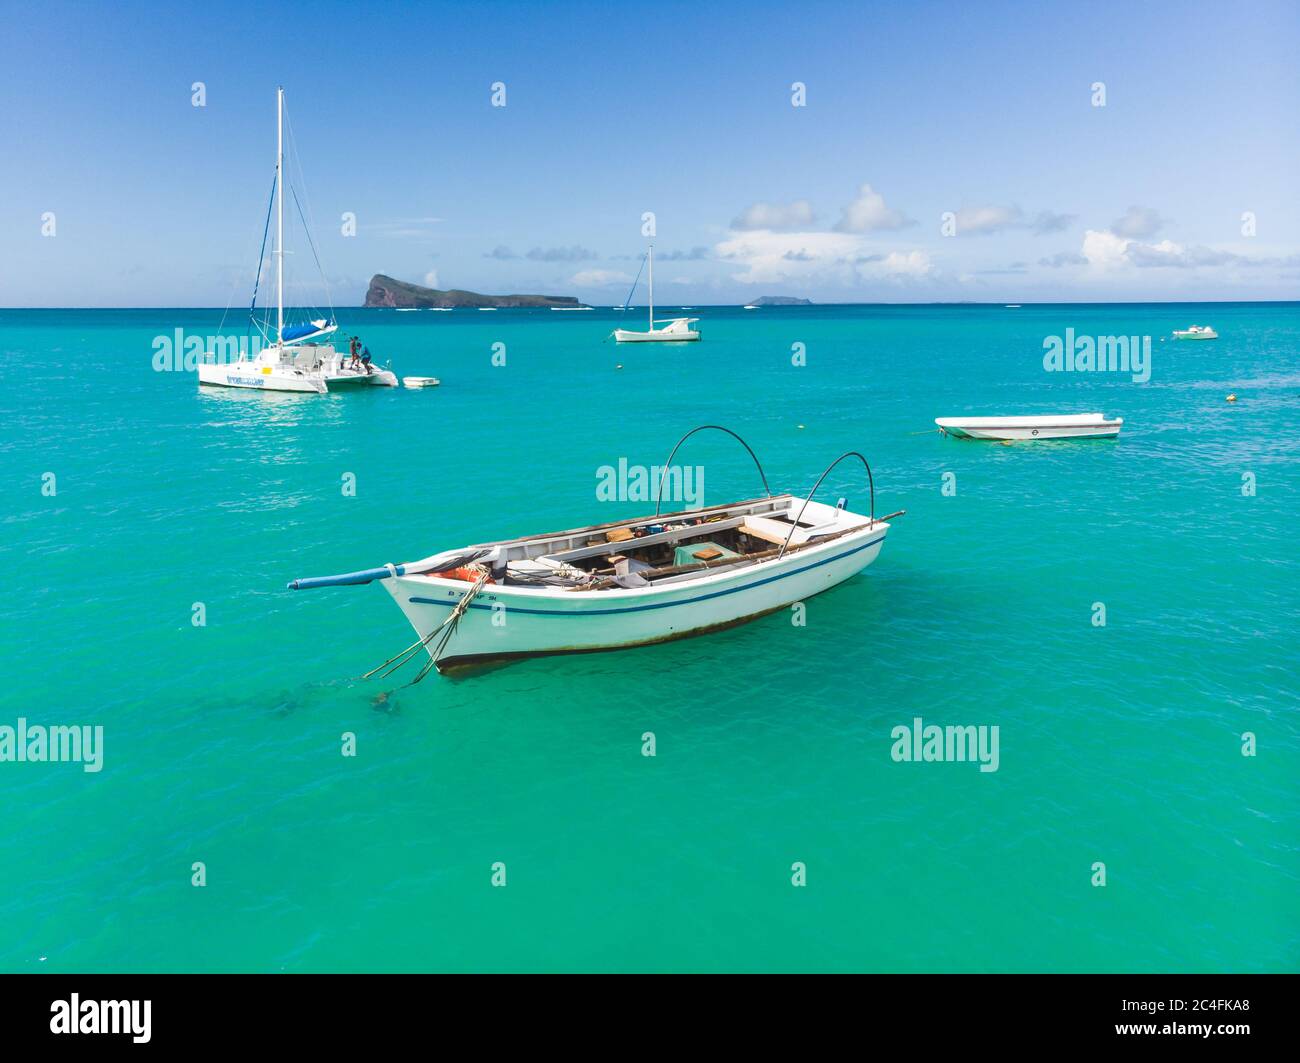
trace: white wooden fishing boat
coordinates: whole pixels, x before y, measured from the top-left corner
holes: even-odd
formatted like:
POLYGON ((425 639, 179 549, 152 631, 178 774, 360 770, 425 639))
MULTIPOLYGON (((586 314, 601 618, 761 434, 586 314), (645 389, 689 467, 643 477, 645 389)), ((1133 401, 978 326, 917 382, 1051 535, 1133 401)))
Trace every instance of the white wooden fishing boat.
MULTIPOLYGON (((687 317, 655 320, 654 313, 653 270, 653 246, 648 249, 647 258, 649 269, 648 287, 649 295, 649 311, 648 330, 643 331, 625 329, 616 329, 613 334, 617 342, 687 342, 700 340, 700 332, 690 327, 700 319, 687 317), (655 328, 656 324, 664 327, 655 328)), ((625 304, 630 301, 633 292, 629 292, 629 296, 625 304)), ((636 280, 631 291, 635 291, 636 280)))
POLYGON ((996 440, 1080 439, 1117 436, 1123 423, 1122 418, 1107 419, 1101 412, 1076 415, 1049 414, 1025 416, 936 418, 935 422, 944 433, 961 438, 996 440))
MULTIPOLYGON (((805 498, 782 494, 690 510, 633 519, 462 547, 416 561, 339 575, 291 581, 290 590, 381 582, 417 632, 417 641, 371 673, 389 673, 425 650, 428 658, 419 677, 436 665, 440 671, 477 662, 541 655, 620 649, 671 640, 727 627, 791 605, 852 578, 877 558, 896 513, 876 519, 870 468, 860 453, 848 451, 829 466, 805 498), (858 458, 867 469, 871 508, 865 514, 811 500, 827 475, 845 458, 858 458)), ((671 468, 677 446, 662 468, 671 468)))
POLYGON ((1200 326, 1194 325, 1184 330, 1174 330, 1173 335, 1174 339, 1189 340, 1211 340, 1219 338, 1217 333, 1211 326, 1200 326))
MULTIPOLYGON (((284 164, 283 136, 284 90, 277 89, 277 155, 275 172, 274 201, 277 221, 275 243, 272 254, 275 260, 277 297, 274 327, 253 317, 252 324, 267 343, 257 351, 243 353, 236 362, 202 363, 198 366, 199 384, 271 391, 324 394, 328 391, 360 385, 397 387, 397 376, 386 368, 360 364, 328 343, 316 343, 338 330, 332 313, 294 325, 286 325, 284 299, 284 164)), ((261 276, 261 256, 254 291, 254 306, 261 276)))

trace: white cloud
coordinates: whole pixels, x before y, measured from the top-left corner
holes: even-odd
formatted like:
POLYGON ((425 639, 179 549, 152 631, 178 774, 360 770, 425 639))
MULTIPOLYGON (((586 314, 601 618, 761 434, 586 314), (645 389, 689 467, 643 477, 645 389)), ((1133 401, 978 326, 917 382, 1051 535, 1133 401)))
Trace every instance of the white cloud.
POLYGON ((570 283, 579 287, 600 287, 618 284, 630 284, 633 278, 626 273, 619 271, 596 269, 590 269, 577 272, 570 279, 570 283))
POLYGON ((1110 231, 1116 236, 1132 239, 1145 239, 1155 235, 1167 223, 1154 208, 1130 206, 1124 215, 1113 223, 1110 231))
POLYGON ((1202 246, 1186 248, 1167 239, 1155 244, 1132 243, 1126 251, 1131 262, 1138 267, 1161 267, 1184 268, 1237 264, 1250 264, 1248 260, 1229 252, 1217 250, 1202 246))
POLYGON ((437 289, 440 287, 438 274, 436 270, 432 270, 427 272, 424 278, 424 285, 427 287, 437 289))
POLYGON ((882 196, 873 190, 870 184, 863 183, 860 187, 857 197, 843 208, 841 220, 835 225, 835 231, 847 233, 861 233, 886 230, 896 230, 913 224, 902 212, 887 207, 882 196))
POLYGON ((1040 211, 1030 219, 1018 205, 988 205, 962 208, 955 213, 956 223, 955 234, 960 237, 989 234, 1014 229, 1028 230, 1038 235, 1060 231, 1068 227, 1075 219, 1074 215, 1046 210, 1040 211))
POLYGON ((933 267, 929 255, 918 250, 907 252, 890 252, 880 264, 880 272, 887 276, 919 278, 931 274, 933 267))
POLYGON ((777 284, 790 282, 851 285, 865 278, 914 278, 929 274, 933 268, 929 256, 920 251, 872 253, 865 239, 855 235, 831 232, 806 232, 786 234, 763 231, 751 233, 733 233, 715 247, 718 259, 734 263, 741 269, 731 279, 746 284, 777 284))
POLYGON ((978 235, 992 233, 1021 225, 1023 218, 1023 211, 1017 206, 983 206, 961 209, 956 212, 956 235, 978 235))
POLYGON ((531 261, 554 262, 578 262, 591 260, 598 257, 595 252, 578 245, 574 245, 570 247, 558 247, 546 248, 536 247, 528 251, 525 257, 531 261))
POLYGON ((814 216, 811 204, 806 200, 798 200, 789 204, 782 204, 759 202, 751 205, 731 222, 731 229, 743 231, 790 231, 808 227, 813 224, 814 216))
MULTIPOLYGON (((1221 267, 1288 267, 1300 260, 1300 256, 1272 257, 1253 257, 1201 245, 1187 247, 1167 239, 1153 244, 1123 237, 1109 231, 1090 230, 1085 234, 1081 258, 1093 272, 1114 272, 1135 268, 1160 268, 1191 269, 1221 267)), ((1054 260, 1042 260, 1045 265, 1067 264, 1079 260, 1068 254, 1061 254, 1054 260)))
POLYGON ((1082 244, 1081 253, 1090 269, 1100 272, 1107 272, 1129 265, 1127 250, 1131 241, 1118 236, 1109 231, 1087 230, 1082 244))
POLYGON ((1075 215, 1044 210, 1039 212, 1029 224, 1035 234, 1042 234, 1060 231, 1066 228, 1076 219, 1075 215))
POLYGON ((1060 252, 1054 255, 1039 259, 1039 265, 1049 268, 1061 268, 1074 265, 1088 265, 1088 259, 1079 252, 1060 252))

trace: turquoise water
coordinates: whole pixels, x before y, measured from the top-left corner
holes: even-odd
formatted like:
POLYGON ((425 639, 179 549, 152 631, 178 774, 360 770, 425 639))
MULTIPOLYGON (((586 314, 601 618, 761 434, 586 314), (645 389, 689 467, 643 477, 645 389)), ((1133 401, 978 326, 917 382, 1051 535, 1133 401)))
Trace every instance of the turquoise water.
MULTIPOLYGON (((104 767, 0 762, 0 970, 495 970, 1294 971, 1300 935, 1297 508, 1300 305, 1208 306, 824 307, 778 310, 700 309, 705 341, 689 348, 614 346, 614 314, 347 312, 342 320, 402 373, 440 376, 436 391, 379 390, 324 398, 199 390, 192 376, 152 371, 154 336, 215 330, 221 314, 207 311, 0 311, 1 636, 7 652, 0 724, 103 724, 104 767), (661 463, 679 434, 705 421, 737 429, 761 455, 774 489, 805 491, 840 451, 864 450, 876 476, 878 513, 906 508, 873 567, 808 604, 805 628, 782 612, 719 634, 626 652, 542 659, 405 689, 351 679, 411 642, 410 628, 379 586, 286 593, 285 580, 411 559, 445 547, 640 514, 645 504, 594 501, 600 465, 661 463), (928 430, 935 415, 1100 410, 1126 419, 1120 440, 1005 446, 948 439, 928 430), (1043 338, 1077 333, 1152 335, 1152 378, 1043 372, 1043 338), (890 730, 913 720, 1000 727, 999 771, 958 763, 894 763, 890 730), (1160 339, 1193 322, 1217 326, 1218 343, 1176 344, 1160 339), (490 885, 493 862, 506 863, 507 887, 490 885), (807 887, 791 886, 793 862, 807 864, 807 887), (1241 756, 1243 732, 1257 735, 1258 756, 1241 756), (657 757, 641 756, 643 732, 657 736, 657 757), (808 365, 791 366, 791 344, 805 344, 808 365), (193 862, 206 864, 207 886, 191 886, 193 862), (340 755, 343 733, 356 734, 356 757, 340 755)), ((702 433, 680 455, 705 467, 707 503, 760 494, 756 473, 734 442, 702 433)), ((842 464, 822 493, 865 505, 861 472, 842 464)))

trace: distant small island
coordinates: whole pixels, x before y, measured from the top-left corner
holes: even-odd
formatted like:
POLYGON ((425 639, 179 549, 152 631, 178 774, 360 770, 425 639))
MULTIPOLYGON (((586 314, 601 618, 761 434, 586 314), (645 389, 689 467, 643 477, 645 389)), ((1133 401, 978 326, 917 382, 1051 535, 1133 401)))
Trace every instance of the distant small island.
POLYGON ((528 295, 486 295, 464 290, 438 290, 398 280, 382 274, 372 276, 363 306, 370 308, 424 309, 429 308, 542 308, 549 307, 576 308, 582 305, 577 298, 568 296, 528 295))
POLYGON ((751 305, 764 306, 808 306, 813 305, 811 300, 807 299, 785 296, 764 296, 754 301, 751 305))

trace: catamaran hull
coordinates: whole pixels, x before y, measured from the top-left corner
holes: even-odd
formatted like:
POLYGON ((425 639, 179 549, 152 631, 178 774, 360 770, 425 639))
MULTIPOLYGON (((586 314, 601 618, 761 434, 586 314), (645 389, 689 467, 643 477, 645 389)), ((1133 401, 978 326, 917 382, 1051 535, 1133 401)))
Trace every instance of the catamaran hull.
POLYGON ((375 370, 369 374, 354 372, 324 376, 318 373, 303 374, 278 372, 264 373, 260 366, 242 366, 238 363, 224 364, 205 364, 198 367, 199 383, 203 385, 243 388, 252 390, 324 394, 330 391, 366 386, 398 387, 397 376, 388 370, 375 370))
MULTIPOLYGON (((814 596, 856 575, 877 558, 890 525, 878 522, 872 528, 790 554, 781 560, 741 566, 704 578, 646 589, 587 592, 517 590, 507 586, 487 585, 470 603, 437 661, 438 670, 495 660, 542 655, 623 649, 687 637, 738 624, 814 596)), ((413 576, 382 581, 433 656, 440 636, 429 638, 471 588, 458 580, 413 576)))
POLYGON ((326 376, 325 382, 329 390, 334 390, 362 386, 378 386, 397 387, 399 382, 395 374, 386 370, 374 370, 369 374, 358 372, 326 376))
POLYGON ((199 384, 203 385, 229 387, 266 391, 324 394, 326 387, 324 383, 313 377, 263 373, 258 369, 231 364, 203 364, 198 367, 199 384))

